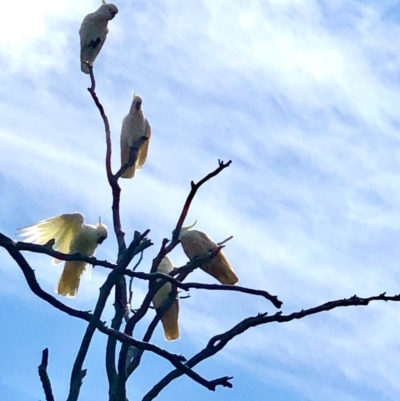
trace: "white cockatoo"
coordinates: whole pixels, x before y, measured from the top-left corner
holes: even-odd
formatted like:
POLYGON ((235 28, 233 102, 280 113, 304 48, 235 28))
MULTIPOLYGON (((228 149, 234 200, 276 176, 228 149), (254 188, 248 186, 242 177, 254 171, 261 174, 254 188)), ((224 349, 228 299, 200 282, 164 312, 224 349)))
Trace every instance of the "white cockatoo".
MULTIPOLYGON (((179 338, 180 333, 179 332, 178 318, 179 312, 179 302, 176 298, 173 303, 169 309, 164 313, 161 319, 164 330, 164 334, 167 341, 175 340, 179 338)), ((154 306, 156 310, 161 307, 163 303, 167 300, 172 289, 172 285, 170 282, 166 282, 155 294, 152 301, 154 306)), ((157 272, 161 273, 168 274, 174 269, 174 267, 169 258, 166 255, 161 261, 158 267, 157 272)), ((158 279, 155 281, 159 281, 162 279, 158 279)))
MULTIPOLYGON (((186 255, 192 260, 196 257, 203 257, 218 247, 218 245, 214 242, 203 232, 196 230, 190 230, 196 223, 196 221, 193 225, 186 227, 182 227, 179 234, 179 239, 186 255)), ((201 266, 201 269, 215 278, 222 284, 234 285, 238 282, 238 278, 234 272, 230 264, 226 258, 222 250, 220 250, 210 261, 201 266)))
POLYGON ((80 57, 81 63, 81 71, 89 75, 89 67, 84 63, 88 62, 92 66, 101 49, 105 42, 108 32, 108 21, 113 19, 118 12, 118 8, 113 4, 108 4, 103 0, 103 3, 98 10, 93 13, 88 14, 84 19, 79 30, 81 49, 80 57))
MULTIPOLYGON (((64 214, 41 221, 33 225, 19 229, 19 235, 29 242, 42 245, 53 239, 55 240, 53 249, 66 254, 70 254, 79 253, 84 256, 91 257, 93 256, 98 245, 102 243, 108 236, 107 227, 101 223, 100 218, 97 226, 84 224, 84 217, 79 213, 72 213, 70 214, 64 214)), ((58 294, 69 297, 75 297, 79 288, 80 278, 86 266, 86 262, 78 261, 65 261, 64 269, 55 290, 58 294)), ((60 260, 54 258, 53 263, 60 263, 60 260)))
POLYGON ((148 121, 145 117, 141 108, 142 104, 142 98, 139 96, 134 94, 133 101, 129 112, 124 119, 122 125, 120 141, 121 151, 121 164, 122 166, 128 163, 130 158, 131 148, 135 141, 144 136, 148 138, 140 147, 138 153, 136 161, 127 169, 121 177, 124 178, 130 178, 134 177, 135 171, 142 168, 146 160, 148 152, 149 143, 151 135, 151 129, 148 121))

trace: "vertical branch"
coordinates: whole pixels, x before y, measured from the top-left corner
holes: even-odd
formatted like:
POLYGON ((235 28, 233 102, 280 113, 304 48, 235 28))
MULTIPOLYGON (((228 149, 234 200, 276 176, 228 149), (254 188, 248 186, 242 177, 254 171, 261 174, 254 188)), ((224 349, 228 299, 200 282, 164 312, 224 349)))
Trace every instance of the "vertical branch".
POLYGON ((110 127, 107 115, 105 113, 104 108, 100 102, 95 91, 96 87, 96 83, 93 72, 93 67, 88 64, 89 70, 90 72, 91 86, 88 90, 92 97, 99 111, 104 123, 106 140, 106 152, 105 163, 108 182, 112 190, 113 203, 112 204, 113 223, 114 229, 117 239, 119 250, 119 257, 126 250, 126 246, 124 238, 125 235, 121 228, 120 212, 119 208, 120 202, 120 196, 121 190, 118 183, 113 174, 111 165, 112 147, 110 127))
POLYGON ((42 352, 42 357, 40 365, 38 367, 38 371, 40 379, 41 380, 46 399, 46 401, 55 401, 53 394, 50 380, 48 376, 47 370, 48 364, 49 351, 46 347, 42 352))

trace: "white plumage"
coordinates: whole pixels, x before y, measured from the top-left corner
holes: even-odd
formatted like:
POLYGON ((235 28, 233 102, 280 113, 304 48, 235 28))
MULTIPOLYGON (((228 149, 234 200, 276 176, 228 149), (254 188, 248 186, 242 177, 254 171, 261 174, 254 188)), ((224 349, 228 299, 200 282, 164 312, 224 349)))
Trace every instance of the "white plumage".
MULTIPOLYGON (((201 257, 205 256, 210 252, 216 249, 219 246, 204 233, 198 230, 190 230, 196 223, 188 227, 182 227, 179 236, 182 247, 186 255, 192 260, 196 257, 201 257)), ((221 249, 211 260, 201 266, 201 269, 215 278, 223 284, 233 285, 237 283, 238 279, 226 257, 221 249)))
MULTIPOLYGON (((29 242, 42 245, 53 239, 55 240, 53 249, 66 254, 70 254, 79 253, 84 256, 91 257, 93 256, 98 245, 106 239, 108 234, 107 227, 99 222, 97 226, 84 224, 84 217, 79 213, 74 213, 70 214, 64 214, 41 221, 33 225, 19 229, 19 235, 29 242)), ((65 261, 64 269, 55 290, 58 294, 69 297, 75 297, 78 290, 81 276, 86 266, 86 262, 76 261, 65 261)), ((52 263, 60 263, 60 260, 54 259, 52 263)))
POLYGON ((145 117, 141 108, 142 104, 142 99, 139 95, 134 95, 133 101, 129 112, 124 119, 122 125, 120 141, 121 153, 121 164, 122 166, 128 163, 130 158, 131 148, 136 140, 144 136, 148 138, 140 147, 138 153, 136 161, 130 165, 121 177, 124 178, 132 178, 134 175, 136 170, 142 168, 147 158, 148 150, 151 134, 151 129, 148 121, 145 117))
POLYGON ((118 8, 113 4, 107 4, 103 2, 99 9, 93 13, 88 14, 84 19, 79 30, 81 50, 80 56, 82 72, 89 74, 89 67, 84 63, 88 62, 92 66, 101 49, 105 42, 108 32, 108 21, 113 19, 118 12, 118 8))
MULTIPOLYGON (((178 339, 180 334, 179 333, 178 317, 179 313, 179 302, 176 298, 173 303, 169 309, 165 312, 161 319, 163 325, 165 337, 167 341, 178 339)), ((170 282, 166 282, 156 293, 153 298, 153 304, 156 309, 160 308, 165 301, 167 300, 172 289, 172 285, 170 282)), ((157 272, 161 273, 168 274, 174 269, 174 267, 169 258, 166 255, 161 261, 158 267, 157 272)), ((157 281, 161 281, 158 278, 157 281)))

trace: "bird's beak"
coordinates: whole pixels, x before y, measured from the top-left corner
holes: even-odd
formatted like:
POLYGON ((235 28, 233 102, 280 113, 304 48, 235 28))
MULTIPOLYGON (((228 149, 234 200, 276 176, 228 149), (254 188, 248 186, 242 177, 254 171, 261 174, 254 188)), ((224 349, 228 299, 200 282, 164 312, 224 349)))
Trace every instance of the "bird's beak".
POLYGON ((104 237, 100 237, 98 240, 98 244, 102 244, 106 238, 104 237))
POLYGON ((141 107, 142 102, 141 104, 141 102, 137 102, 135 105, 136 110, 138 110, 139 111, 141 107))

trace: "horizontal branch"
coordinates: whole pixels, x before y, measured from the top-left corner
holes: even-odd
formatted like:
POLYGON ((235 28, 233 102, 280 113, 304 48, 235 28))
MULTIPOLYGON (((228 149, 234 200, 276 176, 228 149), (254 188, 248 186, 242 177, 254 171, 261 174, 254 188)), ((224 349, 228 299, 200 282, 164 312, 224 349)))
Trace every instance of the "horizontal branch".
POLYGON ((282 302, 276 296, 270 295, 267 291, 248 288, 240 286, 225 285, 217 284, 207 284, 191 282, 186 283, 180 283, 179 287, 184 290, 188 290, 192 288, 199 289, 211 290, 226 291, 239 292, 259 296, 263 297, 271 302, 276 308, 280 308, 282 306, 282 302))
MULTIPOLYGON (((373 301, 400 302, 400 295, 390 296, 386 296, 386 292, 377 296, 373 296, 368 298, 360 298, 355 295, 351 298, 333 301, 328 302, 316 307, 292 313, 288 315, 284 315, 280 312, 270 316, 265 312, 254 317, 250 317, 243 320, 226 332, 211 338, 206 347, 187 361, 186 366, 192 368, 204 360, 209 358, 221 350, 234 338, 252 327, 275 322, 280 323, 285 323, 297 319, 301 319, 308 316, 341 307, 356 306, 366 306, 373 301)), ((183 374, 178 370, 173 370, 157 383, 144 397, 141 401, 150 401, 157 397, 162 390, 166 387, 174 380, 183 374)))
MULTIPOLYGON (((35 253, 44 254, 48 255, 60 260, 67 261, 81 261, 85 262, 94 266, 100 266, 112 269, 115 269, 117 265, 106 261, 96 259, 95 257, 87 257, 79 253, 70 254, 66 254, 53 250, 50 246, 46 245, 39 245, 30 243, 22 242, 16 242, 15 244, 16 248, 20 251, 27 251, 35 253)), ((4 236, 9 240, 12 241, 9 237, 4 236)))

